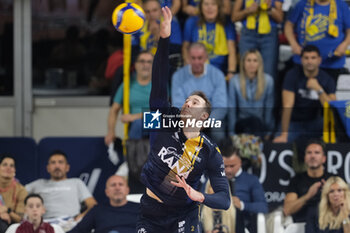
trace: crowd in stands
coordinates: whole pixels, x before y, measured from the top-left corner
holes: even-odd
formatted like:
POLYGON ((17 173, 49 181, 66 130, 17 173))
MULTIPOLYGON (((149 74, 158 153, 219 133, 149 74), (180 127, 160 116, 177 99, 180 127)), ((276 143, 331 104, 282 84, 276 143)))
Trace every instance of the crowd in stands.
MULTIPOLYGON (((167 4, 175 16, 172 22, 169 56, 178 55, 183 62, 172 64, 170 89, 172 106, 179 107, 189 95, 197 91, 205 92, 213 107, 212 117, 223 121, 220 131, 210 130, 206 132, 220 145, 232 198, 232 205, 226 212, 203 208, 203 228, 206 233, 223 232, 244 232, 246 227, 251 233, 257 233, 256 218, 258 213, 267 213, 268 209, 263 188, 257 177, 243 170, 241 152, 224 138, 245 133, 276 142, 292 142, 298 139, 320 138, 322 131, 322 104, 336 99, 335 91, 338 75, 344 72, 345 54, 350 42, 350 11, 344 0, 299 0, 287 14, 282 10, 283 0, 237 0, 233 3, 226 0, 168 1, 147 0, 141 4, 147 14, 144 28, 138 33, 133 35, 132 46, 134 67, 132 71, 130 87, 130 112, 121 114, 121 123, 129 123, 129 139, 141 139, 148 136, 142 130, 142 111, 147 108, 150 93, 152 65, 159 37, 159 25, 162 20, 161 7, 167 4), (280 37, 283 31, 293 52, 293 64, 282 78, 277 67, 280 37), (234 25, 241 21, 240 28, 234 25)), ((114 175, 107 179, 105 193, 110 203, 97 203, 83 182, 77 178, 66 178, 70 168, 65 153, 61 151, 54 151, 48 160, 47 169, 51 179, 39 179, 23 186, 15 180, 16 162, 11 155, 4 155, 0 161, 0 232, 41 232, 58 232, 62 229, 73 233, 80 232, 134 232, 139 206, 126 200, 129 190, 127 179, 114 175)), ((325 171, 323 165, 326 161, 324 145, 318 141, 312 141, 306 146, 304 160, 307 171, 292 178, 287 192, 282 210, 285 217, 292 216, 293 221, 306 223, 305 232, 350 232, 350 187, 339 177, 335 177, 325 171)), ((112 54, 103 39, 108 39, 108 32, 102 31, 96 35, 96 47, 87 51, 76 44, 79 32, 73 27, 67 31, 65 42, 52 51, 53 61, 67 67, 82 56, 101 57, 101 63, 90 67, 103 76, 107 62, 106 55, 112 54), (71 61, 65 60, 68 51, 71 61), (73 44, 74 50, 69 49, 73 44)), ((124 85, 120 82, 112 92, 113 101, 109 114, 105 143, 109 146, 115 139, 115 129, 120 112, 123 108, 124 85)), ((123 73, 115 66, 112 73, 107 74, 109 78, 120 80, 123 73)), ((210 193, 210 184, 205 184, 205 190, 210 193)), ((106 86, 111 82, 95 84, 106 86)), ((122 54, 118 53, 116 60, 120 59, 122 54)))

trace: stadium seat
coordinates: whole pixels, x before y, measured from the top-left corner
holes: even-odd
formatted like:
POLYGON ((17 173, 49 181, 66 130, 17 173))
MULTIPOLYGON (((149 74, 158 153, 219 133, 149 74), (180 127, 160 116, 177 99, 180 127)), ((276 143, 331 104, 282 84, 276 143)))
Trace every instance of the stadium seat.
POLYGON ((12 155, 16 160, 16 177, 21 184, 26 184, 38 178, 37 153, 37 147, 36 143, 32 138, 18 137, 4 137, 0 139, 0 154, 3 153, 12 155))
POLYGON ((350 75, 348 74, 343 74, 338 77, 338 78, 336 90, 336 96, 337 100, 350 100, 350 75))
POLYGON ((305 223, 291 223, 293 224, 289 224, 284 231, 284 233, 305 233, 305 223))

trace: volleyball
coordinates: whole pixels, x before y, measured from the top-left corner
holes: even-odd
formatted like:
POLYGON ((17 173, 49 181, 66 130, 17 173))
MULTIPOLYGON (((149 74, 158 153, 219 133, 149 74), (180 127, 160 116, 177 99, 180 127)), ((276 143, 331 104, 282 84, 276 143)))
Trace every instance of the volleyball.
POLYGON ((145 14, 142 8, 138 5, 134 3, 122 3, 114 9, 112 16, 112 22, 115 28, 122 33, 127 34, 132 34, 138 31, 143 27, 145 20, 145 14))

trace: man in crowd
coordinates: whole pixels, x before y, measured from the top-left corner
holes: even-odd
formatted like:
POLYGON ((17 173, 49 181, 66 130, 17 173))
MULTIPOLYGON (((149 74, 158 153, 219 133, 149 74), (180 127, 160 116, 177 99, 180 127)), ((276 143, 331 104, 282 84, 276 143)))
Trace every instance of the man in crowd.
POLYGON ((25 186, 29 193, 37 193, 43 198, 47 212, 44 214, 44 218, 47 222, 60 224, 64 230, 68 230, 88 212, 97 202, 91 194, 84 183, 78 178, 67 178, 67 174, 70 168, 67 158, 67 155, 62 151, 57 150, 51 154, 48 160, 47 170, 50 175, 50 179, 39 179, 30 183, 25 186), (82 201, 85 204, 86 208, 85 212, 80 213, 82 201))
POLYGON ((325 181, 330 175, 325 170, 323 165, 326 161, 325 148, 324 144, 320 141, 316 140, 312 140, 308 142, 305 150, 305 154, 304 161, 307 168, 306 172, 299 174, 293 177, 288 188, 284 203, 283 211, 285 216, 292 215, 294 222, 306 222, 306 218, 309 212, 316 210, 320 200, 322 186, 325 181))
MULTIPOLYGON (((175 72, 172 78, 171 92, 172 102, 173 106, 180 108, 185 101, 187 97, 196 91, 202 91, 207 97, 212 104, 213 110, 210 117, 223 121, 226 114, 227 102, 227 89, 224 74, 216 67, 210 64, 206 64, 208 57, 205 46, 201 43, 194 43, 189 46, 188 53, 189 64, 175 72)), ((210 136, 217 142, 221 141, 225 136, 225 130, 220 129, 216 131, 212 130, 210 136)))
POLYGON ((325 72, 319 68, 321 61, 321 57, 318 48, 312 45, 308 45, 301 51, 301 58, 302 66, 296 66, 288 72, 284 80, 282 94, 282 102, 283 106, 281 124, 281 135, 275 138, 273 142, 292 142, 296 139, 301 137, 310 138, 314 138, 321 137, 323 128, 322 105, 326 102, 336 99, 335 92, 335 84, 333 79, 325 72))
POLYGON ((87 214, 69 233, 82 233, 94 231, 100 233, 118 232, 119 233, 135 233, 136 223, 140 208, 139 204, 131 202, 128 202, 126 198, 129 193, 129 189, 126 179, 120 176, 114 175, 107 180, 106 184, 105 193, 109 200, 109 202, 104 204, 99 204, 93 207, 87 214))
POLYGON ((236 233, 244 233, 245 226, 251 233, 257 232, 256 225, 256 217, 258 213, 268 213, 268 208, 267 203, 265 199, 265 194, 262 186, 257 177, 242 170, 242 162, 239 150, 233 146, 231 141, 229 140, 222 144, 221 149, 222 153, 225 167, 225 172, 230 185, 232 196, 231 198, 237 211, 236 216, 236 233))

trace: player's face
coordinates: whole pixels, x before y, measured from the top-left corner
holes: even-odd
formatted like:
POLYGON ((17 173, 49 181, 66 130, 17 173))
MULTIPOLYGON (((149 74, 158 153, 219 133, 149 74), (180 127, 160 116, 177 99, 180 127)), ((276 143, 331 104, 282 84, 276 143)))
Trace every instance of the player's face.
POLYGON ((41 219, 45 212, 45 209, 41 200, 37 197, 32 197, 27 200, 27 203, 25 207, 25 212, 28 217, 28 219, 31 223, 38 222, 40 223, 41 219))
POLYGON ((330 190, 328 194, 328 197, 330 205, 335 208, 339 208, 344 202, 345 198, 345 191, 336 183, 335 183, 331 185, 330 190))
POLYGON ((306 148, 305 153, 305 157, 304 159, 306 164, 308 168, 313 169, 317 169, 321 167, 326 160, 323 150, 321 146, 317 144, 311 144, 306 148))
POLYGON ((256 54, 254 53, 248 53, 244 61, 244 68, 246 73, 249 74, 254 74, 256 75, 258 70, 259 64, 258 58, 256 54))
POLYGON ((146 18, 149 20, 160 20, 161 16, 161 8, 158 2, 156 1, 149 1, 145 4, 144 5, 144 10, 146 14, 146 18))
POLYGON ((4 158, 0 165, 0 167, 1 177, 9 179, 12 179, 15 175, 16 170, 15 167, 15 163, 13 159, 11 158, 4 158))
POLYGON ((153 57, 152 55, 147 53, 142 53, 138 58, 135 63, 135 69, 138 75, 143 78, 150 78, 152 73, 152 69, 153 57))
POLYGON ((191 65, 192 73, 195 75, 200 75, 204 73, 205 62, 206 62, 208 58, 206 52, 203 48, 193 47, 195 48, 191 48, 189 52, 189 64, 191 65))
POLYGON ((241 159, 237 156, 233 155, 233 156, 226 158, 228 157, 223 157, 223 159, 225 167, 225 172, 228 179, 230 179, 234 178, 237 173, 241 167, 241 159))
POLYGON ((47 169, 48 173, 51 175, 51 179, 56 180, 56 181, 65 179, 67 174, 69 170, 69 165, 66 160, 64 156, 59 154, 58 154, 51 156, 51 157, 48 162, 47 169))
POLYGON ((126 200, 126 197, 129 193, 129 189, 127 185, 126 180, 121 177, 117 176, 113 176, 109 178, 106 184, 106 187, 105 192, 107 197, 114 203, 120 203, 126 200))
POLYGON ((309 72, 313 72, 317 70, 319 67, 321 63, 321 57, 317 54, 318 53, 313 51, 311 52, 304 52, 302 58, 301 56, 301 61, 304 69, 309 72))
POLYGON ((204 99, 197 95, 192 95, 187 98, 181 110, 181 115, 188 116, 185 118, 190 118, 200 120, 204 120, 208 118, 208 115, 205 110, 206 103, 204 99))
POLYGON ((218 6, 215 0, 204 0, 202 3, 202 10, 205 20, 209 22, 214 22, 216 19, 219 11, 218 6))

